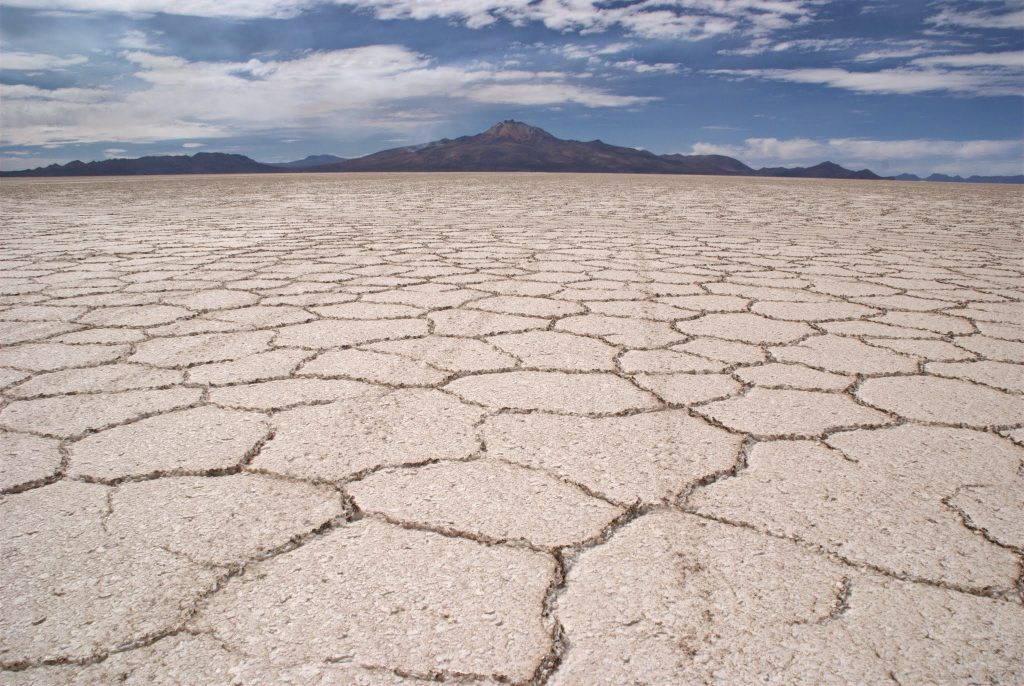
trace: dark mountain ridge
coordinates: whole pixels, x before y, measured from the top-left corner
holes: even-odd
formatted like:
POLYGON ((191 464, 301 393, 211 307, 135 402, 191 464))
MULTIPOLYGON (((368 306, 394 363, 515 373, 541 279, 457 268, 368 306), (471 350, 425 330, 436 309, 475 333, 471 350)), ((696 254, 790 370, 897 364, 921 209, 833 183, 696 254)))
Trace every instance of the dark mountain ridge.
MULTIPOLYGON (((87 163, 79 161, 22 171, 0 172, 0 176, 64 176, 176 174, 331 172, 558 172, 721 175, 873 180, 883 178, 866 169, 853 171, 829 161, 810 167, 777 167, 754 169, 734 158, 720 155, 655 154, 645 150, 612 145, 599 140, 581 141, 560 139, 542 129, 512 120, 504 120, 479 134, 386 150, 353 159, 345 159, 332 155, 313 155, 293 162, 265 164, 241 155, 221 153, 200 153, 177 156, 151 156, 134 159, 113 159, 87 163)), ((936 178, 935 174, 929 180, 970 181, 991 179, 1008 180, 1015 177, 936 178)))

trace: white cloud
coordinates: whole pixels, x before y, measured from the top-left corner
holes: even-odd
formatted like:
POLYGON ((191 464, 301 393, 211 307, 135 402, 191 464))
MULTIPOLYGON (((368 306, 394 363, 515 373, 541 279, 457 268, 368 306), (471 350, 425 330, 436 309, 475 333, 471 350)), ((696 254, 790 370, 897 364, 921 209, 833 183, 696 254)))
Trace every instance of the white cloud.
POLYGON ((42 89, 31 86, 0 86, 0 144, 33 145, 109 141, 141 143, 161 140, 218 138, 273 129, 285 124, 296 127, 338 131, 346 129, 406 129, 423 124, 424 116, 414 108, 418 99, 485 102, 533 105, 579 104, 588 107, 624 107, 644 104, 653 98, 616 94, 576 83, 571 75, 560 72, 505 70, 486 64, 458 67, 441 65, 424 56, 397 45, 378 45, 313 53, 291 60, 250 60, 246 62, 190 62, 181 58, 138 51, 124 53, 122 58, 134 66, 134 77, 144 83, 143 89, 125 93, 107 89, 42 89))
POLYGON ((1013 67, 1019 69, 1024 69, 1024 51, 1011 51, 995 53, 979 53, 948 55, 941 55, 915 59, 912 63, 923 66, 934 66, 969 67, 982 66, 1013 67))
POLYGON ((1016 9, 1021 3, 1012 1, 1004 3, 999 12, 991 9, 978 9, 967 11, 946 8, 925 21, 937 26, 952 26, 972 28, 995 29, 1024 29, 1024 9, 1016 9))
POLYGON ((162 49, 160 45, 154 43, 146 32, 139 30, 129 30, 122 35, 118 42, 118 46, 127 49, 132 50, 153 51, 162 49))
POLYGON ((495 0, 5 0, 5 5, 44 10, 68 10, 85 12, 162 13, 210 17, 268 18, 288 18, 319 5, 330 4, 344 5, 371 12, 379 19, 448 19, 460 22, 471 28, 479 28, 504 20, 517 25, 536 21, 557 31, 600 32, 616 27, 638 36, 697 40, 736 31, 752 35, 761 35, 803 24, 811 20, 817 0, 644 0, 626 5, 610 6, 601 0, 514 0, 502 2, 495 0))
POLYGON ((880 174, 892 174, 907 171, 922 173, 937 171, 966 174, 1024 174, 1024 141, 1015 139, 999 140, 968 140, 964 141, 933 139, 878 140, 851 138, 816 139, 802 138, 747 138, 742 145, 725 145, 700 142, 693 145, 690 154, 720 154, 735 157, 754 166, 784 166, 816 164, 825 160, 831 160, 851 168, 868 167, 880 174))
POLYGON ((82 64, 88 61, 87 57, 80 55, 73 55, 62 57, 48 54, 1 50, 0 55, 0 69, 9 70, 41 71, 62 69, 66 67, 82 64))
POLYGON ((102 151, 106 158, 114 158, 119 157, 125 154, 127 150, 119 148, 109 148, 102 151))
POLYGON ((897 68, 874 71, 850 71, 840 68, 799 68, 795 69, 761 69, 711 70, 710 73, 742 78, 757 78, 795 83, 822 85, 864 93, 911 94, 934 92, 947 92, 956 94, 982 96, 1024 95, 1024 84, 1015 72, 1001 69, 949 70, 930 68, 897 68))
POLYGON ((646 63, 632 59, 615 62, 611 65, 617 68, 642 74, 647 73, 674 73, 679 71, 679 65, 672 63, 646 63))
POLYGON ((182 148, 191 149, 197 148, 204 147, 205 144, 196 142, 189 142, 182 144, 182 148))

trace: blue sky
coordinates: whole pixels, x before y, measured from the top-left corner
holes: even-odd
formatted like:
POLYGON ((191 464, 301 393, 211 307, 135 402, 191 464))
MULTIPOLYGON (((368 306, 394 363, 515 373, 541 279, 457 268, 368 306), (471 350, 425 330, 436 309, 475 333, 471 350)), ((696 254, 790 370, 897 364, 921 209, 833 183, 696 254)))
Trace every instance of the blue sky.
POLYGON ((212 151, 239 152, 263 161, 287 161, 320 152, 352 157, 382 149, 479 132, 500 119, 519 118, 564 138, 593 139, 665 153, 723 153, 757 166, 811 164, 827 159, 880 172, 1024 174, 1024 0, 899 1, 755 0, 519 0, 502 4, 488 0, 0 0, 0 169, 17 169, 64 161, 212 151))

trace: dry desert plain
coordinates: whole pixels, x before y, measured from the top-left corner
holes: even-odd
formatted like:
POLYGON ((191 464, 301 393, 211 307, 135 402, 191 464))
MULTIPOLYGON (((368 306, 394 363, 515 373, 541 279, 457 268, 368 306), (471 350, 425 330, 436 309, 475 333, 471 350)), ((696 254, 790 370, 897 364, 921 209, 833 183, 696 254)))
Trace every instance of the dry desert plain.
POLYGON ((410 174, 4 180, 0 288, 0 537, 0 682, 7 684, 415 684, 433 681, 480 684, 1023 683, 1024 679, 1024 197, 1018 187, 697 177, 509 174, 410 174))

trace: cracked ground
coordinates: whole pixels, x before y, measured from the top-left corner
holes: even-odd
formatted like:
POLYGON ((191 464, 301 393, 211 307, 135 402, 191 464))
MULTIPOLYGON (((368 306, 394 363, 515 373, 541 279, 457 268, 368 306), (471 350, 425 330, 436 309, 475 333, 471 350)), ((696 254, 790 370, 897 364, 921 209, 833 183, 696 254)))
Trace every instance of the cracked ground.
POLYGON ((0 534, 0 681, 6 684, 412 684, 434 681, 477 684, 1020 683, 1024 680, 1024 198, 1015 187, 711 178, 549 175, 301 175, 297 176, 5 181, 2 188, 0 280, 0 534))

